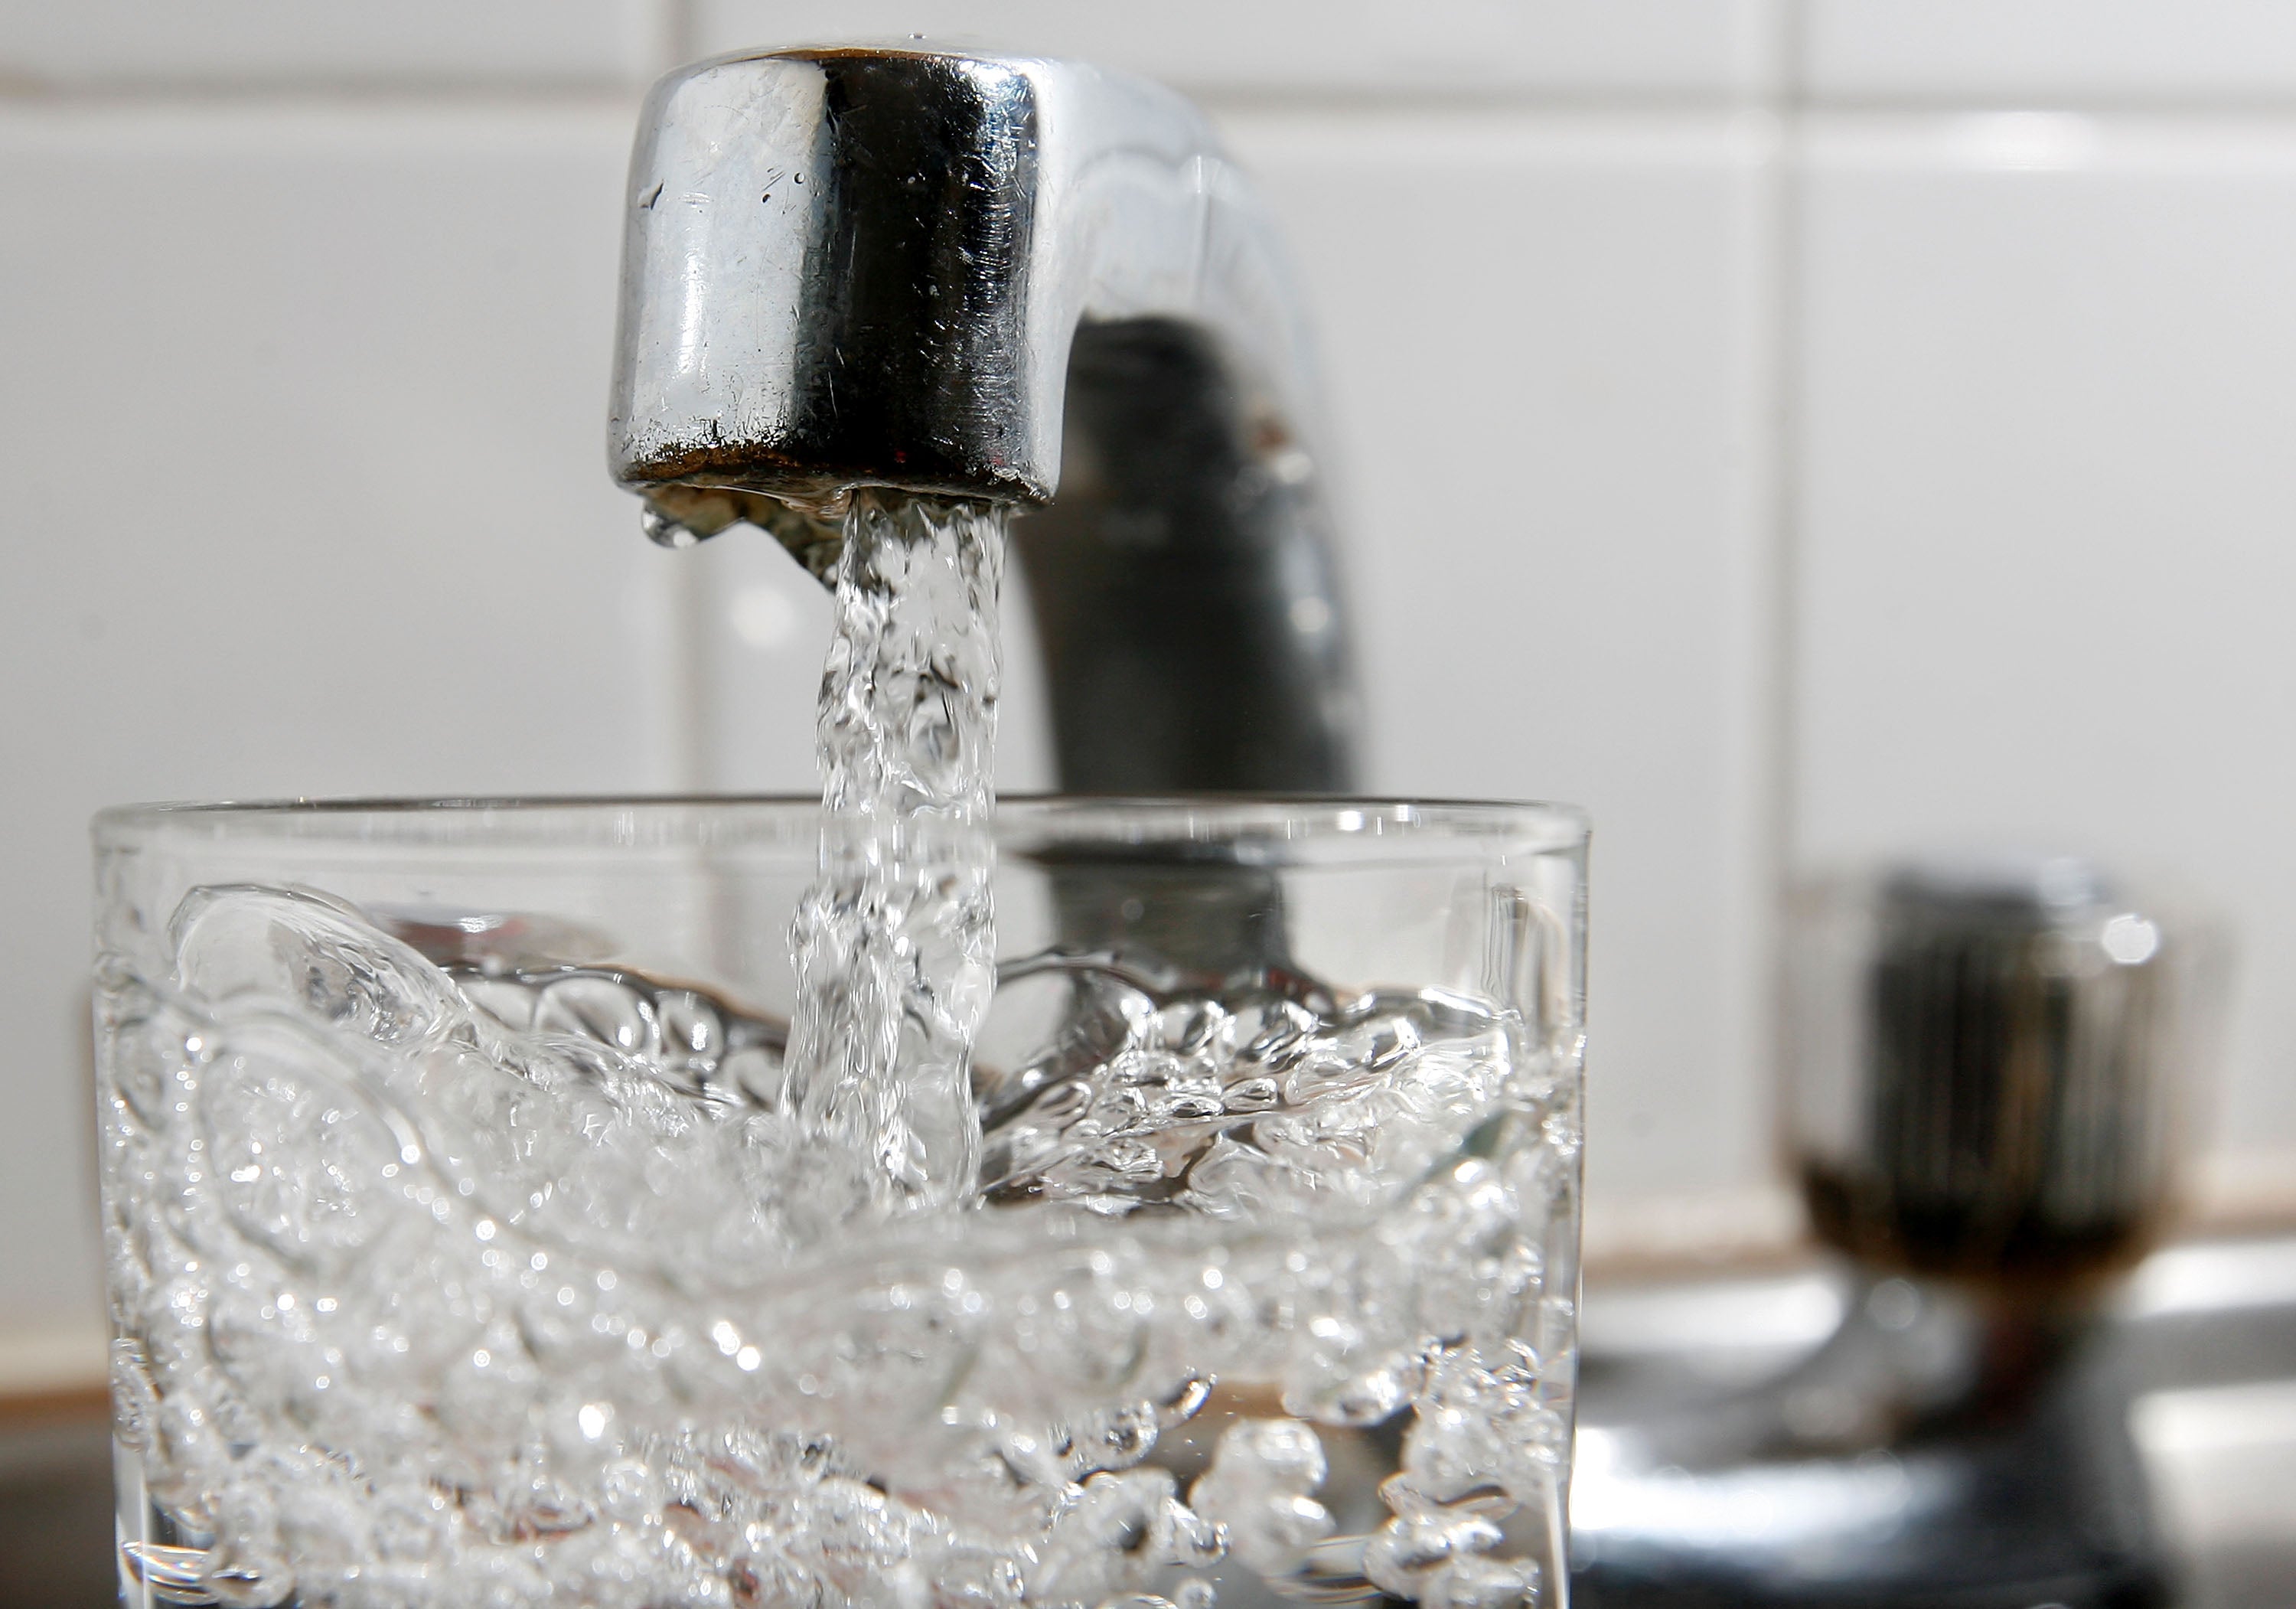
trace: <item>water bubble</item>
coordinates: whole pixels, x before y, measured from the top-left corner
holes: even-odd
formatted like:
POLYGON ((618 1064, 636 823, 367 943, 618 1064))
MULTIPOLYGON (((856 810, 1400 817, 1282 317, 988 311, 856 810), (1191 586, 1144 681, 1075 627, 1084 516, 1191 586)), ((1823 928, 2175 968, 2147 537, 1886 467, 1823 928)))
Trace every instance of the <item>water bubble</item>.
POLYGON ((250 1479, 234 1479, 210 1499, 217 1540, 210 1550, 201 1583, 223 1609, 274 1609, 295 1594, 296 1572, 283 1556, 275 1501, 267 1487, 250 1479))
POLYGON ((282 1491, 278 1506, 278 1531, 287 1556, 351 1559, 365 1557, 375 1549, 373 1520, 364 1494, 343 1483, 330 1482, 297 1482, 282 1491))
POLYGON ((1241 1561, 1270 1578, 1292 1574, 1305 1562, 1308 1550, 1332 1532, 1336 1524, 1327 1509, 1312 1496, 1325 1480, 1328 1465, 1315 1430, 1295 1420, 1243 1420, 1231 1427, 1220 1439, 1210 1470, 1191 1489, 1190 1501, 1208 1518, 1225 1527, 1228 1549, 1241 1561))
POLYGON ((234 1220, 246 1234, 284 1259, 316 1268, 332 1270, 373 1242, 388 1223, 377 1185, 399 1150, 390 1132, 369 1113, 354 1083, 357 1075, 323 1043, 283 1022, 237 1026, 220 1033, 198 1103, 209 1165, 222 1177, 218 1187, 234 1220))
POLYGON ((1391 1298, 1407 1289, 1409 1269, 1373 1263, 1354 1269, 1331 1270, 1322 1281, 1321 1309, 1292 1334, 1283 1377, 1283 1405, 1293 1415, 1333 1425, 1366 1426, 1385 1423, 1408 1405, 1423 1375, 1415 1335, 1404 1326, 1391 1298))
POLYGON ((1536 1563, 1524 1559, 1500 1559, 1482 1554, 1471 1554, 1454 1557, 1422 1580, 1419 1600, 1423 1609, 1524 1609, 1538 1603, 1541 1572, 1536 1563))
POLYGON ((111 1385, 115 1439, 123 1446, 138 1455, 151 1449, 153 1433, 153 1418, 158 1408, 158 1396, 145 1368, 142 1344, 131 1337, 115 1339, 111 1349, 111 1385))
POLYGON ((441 973, 409 947, 379 931, 351 906, 312 891, 219 887, 197 890, 184 899, 171 923, 177 978, 184 988, 210 1003, 249 997, 299 1010, 319 1022, 385 1046, 410 1046, 463 1017, 462 1000, 441 973))
POLYGON ((473 975, 458 978, 457 986, 467 1000, 506 1028, 521 1030, 532 1029, 540 997, 533 989, 514 980, 473 975))
POLYGON ((536 1031, 580 1035, 632 1056, 651 1056, 659 1050, 660 1036, 652 1006, 627 984, 607 976, 576 975, 554 982, 542 990, 536 1006, 532 1026, 536 1031))
POLYGON ((1480 1489, 1499 1488, 1518 1502, 1537 1502, 1551 1484, 1567 1450, 1567 1425, 1550 1403, 1535 1354, 1518 1342, 1496 1360, 1487 1359, 1473 1347, 1439 1350, 1429 1359, 1424 1390, 1416 1402, 1414 1421, 1405 1441, 1404 1474, 1395 1478, 1418 1498, 1451 1502, 1480 1489))
POLYGON ((209 1556, 204 1548, 164 1545, 135 1539, 121 1542, 121 1553, 128 1572, 136 1581, 151 1588, 168 1604, 200 1606, 214 1605, 218 1599, 206 1588, 206 1575, 209 1556))
MULTIPOLYGON (((1151 1405, 1159 1426, 1166 1430, 1174 1429, 1193 1418, 1210 1400, 1217 1383, 1209 1375, 1190 1372, 1183 1376, 1166 1398, 1151 1405)), ((1206 1270, 1216 1276, 1218 1270, 1206 1270)))
POLYGON ((197 1023, 184 1013, 147 999, 130 1015, 117 1022, 107 1036, 103 1071, 110 1084, 149 1129, 164 1131, 175 1119, 174 1106, 196 1087, 194 1069, 203 1048, 197 1023))
POLYGON ((651 1465, 641 1457, 625 1457, 611 1459, 601 1467, 598 1477, 599 1507, 607 1517, 622 1524, 639 1524, 659 1511, 662 1496, 662 1482, 651 1465))
POLYGON ((1017 1081, 1037 1088, 1033 1101, 1007 1104, 985 1140, 1000 1196, 1077 1200, 1110 1212, 1168 1204, 1230 1218, 1292 1203, 1327 1219, 1337 1203, 1376 1210, 1462 1142, 1506 1088, 1513 1068, 1512 1043, 1496 1014, 1454 997, 1367 995, 1338 1018, 1324 1018, 1300 1001, 1271 994, 1242 1005, 1209 996, 1156 997, 1132 981, 1078 968, 1079 1014, 1017 1081))
POLYGON ((1281 1103, 1282 1092, 1275 1080, 1263 1075, 1242 1078, 1226 1087, 1220 1094, 1224 1110, 1233 1112, 1256 1112, 1267 1111, 1281 1103))
POLYGON ((723 1016, 707 998, 693 989, 673 989, 656 995, 653 1004, 659 1023, 662 1054, 699 1071, 714 1066, 726 1050, 723 1016))
POLYGON ((1018 1314, 1013 1341, 1029 1367, 1041 1372, 1054 1389, 1068 1387, 1091 1395, 1116 1391, 1134 1377, 1144 1358, 1146 1338, 1141 1316, 1128 1303, 1118 1305, 1119 1288, 1107 1272, 1086 1266, 1067 1269, 1068 1277, 1048 1284, 1045 1300, 1035 1304, 1035 1311, 1018 1314))
POLYGON ((1063 1449, 1062 1473, 1067 1480, 1080 1480, 1094 1473, 1128 1468, 1141 1462, 1152 1450, 1160 1433, 1160 1414, 1154 1404, 1143 1402, 1110 1408, 1065 1427, 1059 1439, 1063 1449))
POLYGON ((783 1064, 781 1057, 764 1047, 750 1047, 733 1050, 719 1063, 710 1081, 713 1087, 737 1092, 758 1106, 770 1108, 777 1104, 782 1095, 783 1064))
POLYGON ((1201 1564, 1196 1515, 1174 1501, 1175 1480, 1169 1472, 1152 1467, 1095 1475, 1075 1491, 1071 1503, 1057 1516, 1043 1552, 1042 1564, 1030 1581, 1030 1597, 1040 1600, 1095 1599, 1144 1588, 1160 1567, 1201 1564))
POLYGON ((422 1561, 437 1557, 447 1534, 447 1498, 431 1485, 399 1482, 379 1484, 371 1504, 373 1534, 376 1552, 385 1560, 422 1561))

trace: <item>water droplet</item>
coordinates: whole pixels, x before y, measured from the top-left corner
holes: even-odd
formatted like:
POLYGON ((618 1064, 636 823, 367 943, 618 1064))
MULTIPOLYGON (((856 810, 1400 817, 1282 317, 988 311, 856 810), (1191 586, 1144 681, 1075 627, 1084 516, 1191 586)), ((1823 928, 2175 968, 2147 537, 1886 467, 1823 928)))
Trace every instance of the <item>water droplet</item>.
POLYGON ((201 1109, 209 1153, 227 1185, 223 1194, 232 1217, 242 1231, 291 1262, 329 1270, 372 1243, 385 1227, 379 1178, 397 1147, 353 1091, 355 1076, 315 1039, 281 1022, 232 1030, 224 1037, 201 1093, 201 1109))
POLYGON ((680 550, 695 547, 703 538, 700 533, 662 512, 650 502, 642 506, 641 527, 647 538, 657 545, 668 548, 680 550))
POLYGON ((578 974, 553 983, 543 991, 536 1008, 532 1025, 537 1031, 570 1034, 586 1038, 628 1055, 651 1055, 658 1046, 653 1014, 633 989, 613 978, 578 974))

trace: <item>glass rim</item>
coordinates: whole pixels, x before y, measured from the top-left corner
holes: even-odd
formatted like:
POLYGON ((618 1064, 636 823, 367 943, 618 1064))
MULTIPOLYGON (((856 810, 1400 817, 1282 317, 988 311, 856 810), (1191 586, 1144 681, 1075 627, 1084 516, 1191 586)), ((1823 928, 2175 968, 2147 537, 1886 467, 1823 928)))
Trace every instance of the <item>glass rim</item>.
MULTIPOLYGON (((1583 847, 1591 834, 1587 813, 1578 806, 1556 802, 1328 793, 1198 792, 1116 794, 1021 792, 998 796, 996 815, 1011 826, 1054 833, 1125 818, 1165 830, 1241 831, 1280 825, 1335 834, 1380 833, 1388 829, 1466 837, 1528 836, 1555 850, 1583 847)), ((817 817, 820 796, 809 794, 668 794, 368 796, 142 802, 106 807, 92 817, 91 833, 98 847, 111 847, 180 829, 209 833, 359 817, 441 822, 463 817, 480 824, 570 816, 606 820, 657 815, 817 817)))

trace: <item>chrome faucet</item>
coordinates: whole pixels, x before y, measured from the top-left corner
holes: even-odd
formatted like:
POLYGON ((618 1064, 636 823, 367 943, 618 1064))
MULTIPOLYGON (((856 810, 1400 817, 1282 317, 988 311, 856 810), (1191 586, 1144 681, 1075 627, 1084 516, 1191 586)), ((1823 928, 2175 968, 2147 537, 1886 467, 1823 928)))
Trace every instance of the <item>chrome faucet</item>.
POLYGON ((1059 776, 1070 791, 1343 791, 1353 783, 1356 704, 1317 454, 1307 342, 1271 225, 1195 109, 1160 87, 1076 64, 906 50, 835 48, 733 54, 673 71, 650 94, 633 159, 611 427, 611 469, 619 483, 644 497, 649 533, 679 546, 744 521, 769 530, 819 578, 834 563, 841 503, 858 487, 1019 502, 1034 511, 1015 528, 1047 658, 1059 776))

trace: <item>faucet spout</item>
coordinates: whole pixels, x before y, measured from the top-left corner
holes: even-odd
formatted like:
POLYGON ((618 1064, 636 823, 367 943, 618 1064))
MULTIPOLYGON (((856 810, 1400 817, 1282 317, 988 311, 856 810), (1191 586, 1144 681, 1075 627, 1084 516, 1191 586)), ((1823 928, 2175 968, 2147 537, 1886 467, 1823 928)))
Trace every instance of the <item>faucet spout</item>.
POLYGON ((1160 87, 1072 63, 887 49, 809 49, 727 56, 674 71, 650 95, 633 160, 611 426, 612 472, 647 501, 650 530, 689 541, 743 521, 769 529, 819 577, 835 562, 842 499, 863 486, 1030 505, 1016 535, 1046 654, 1061 782, 1076 791, 1343 791, 1353 783, 1356 703, 1318 456, 1308 344, 1272 225, 1198 111, 1160 87))

